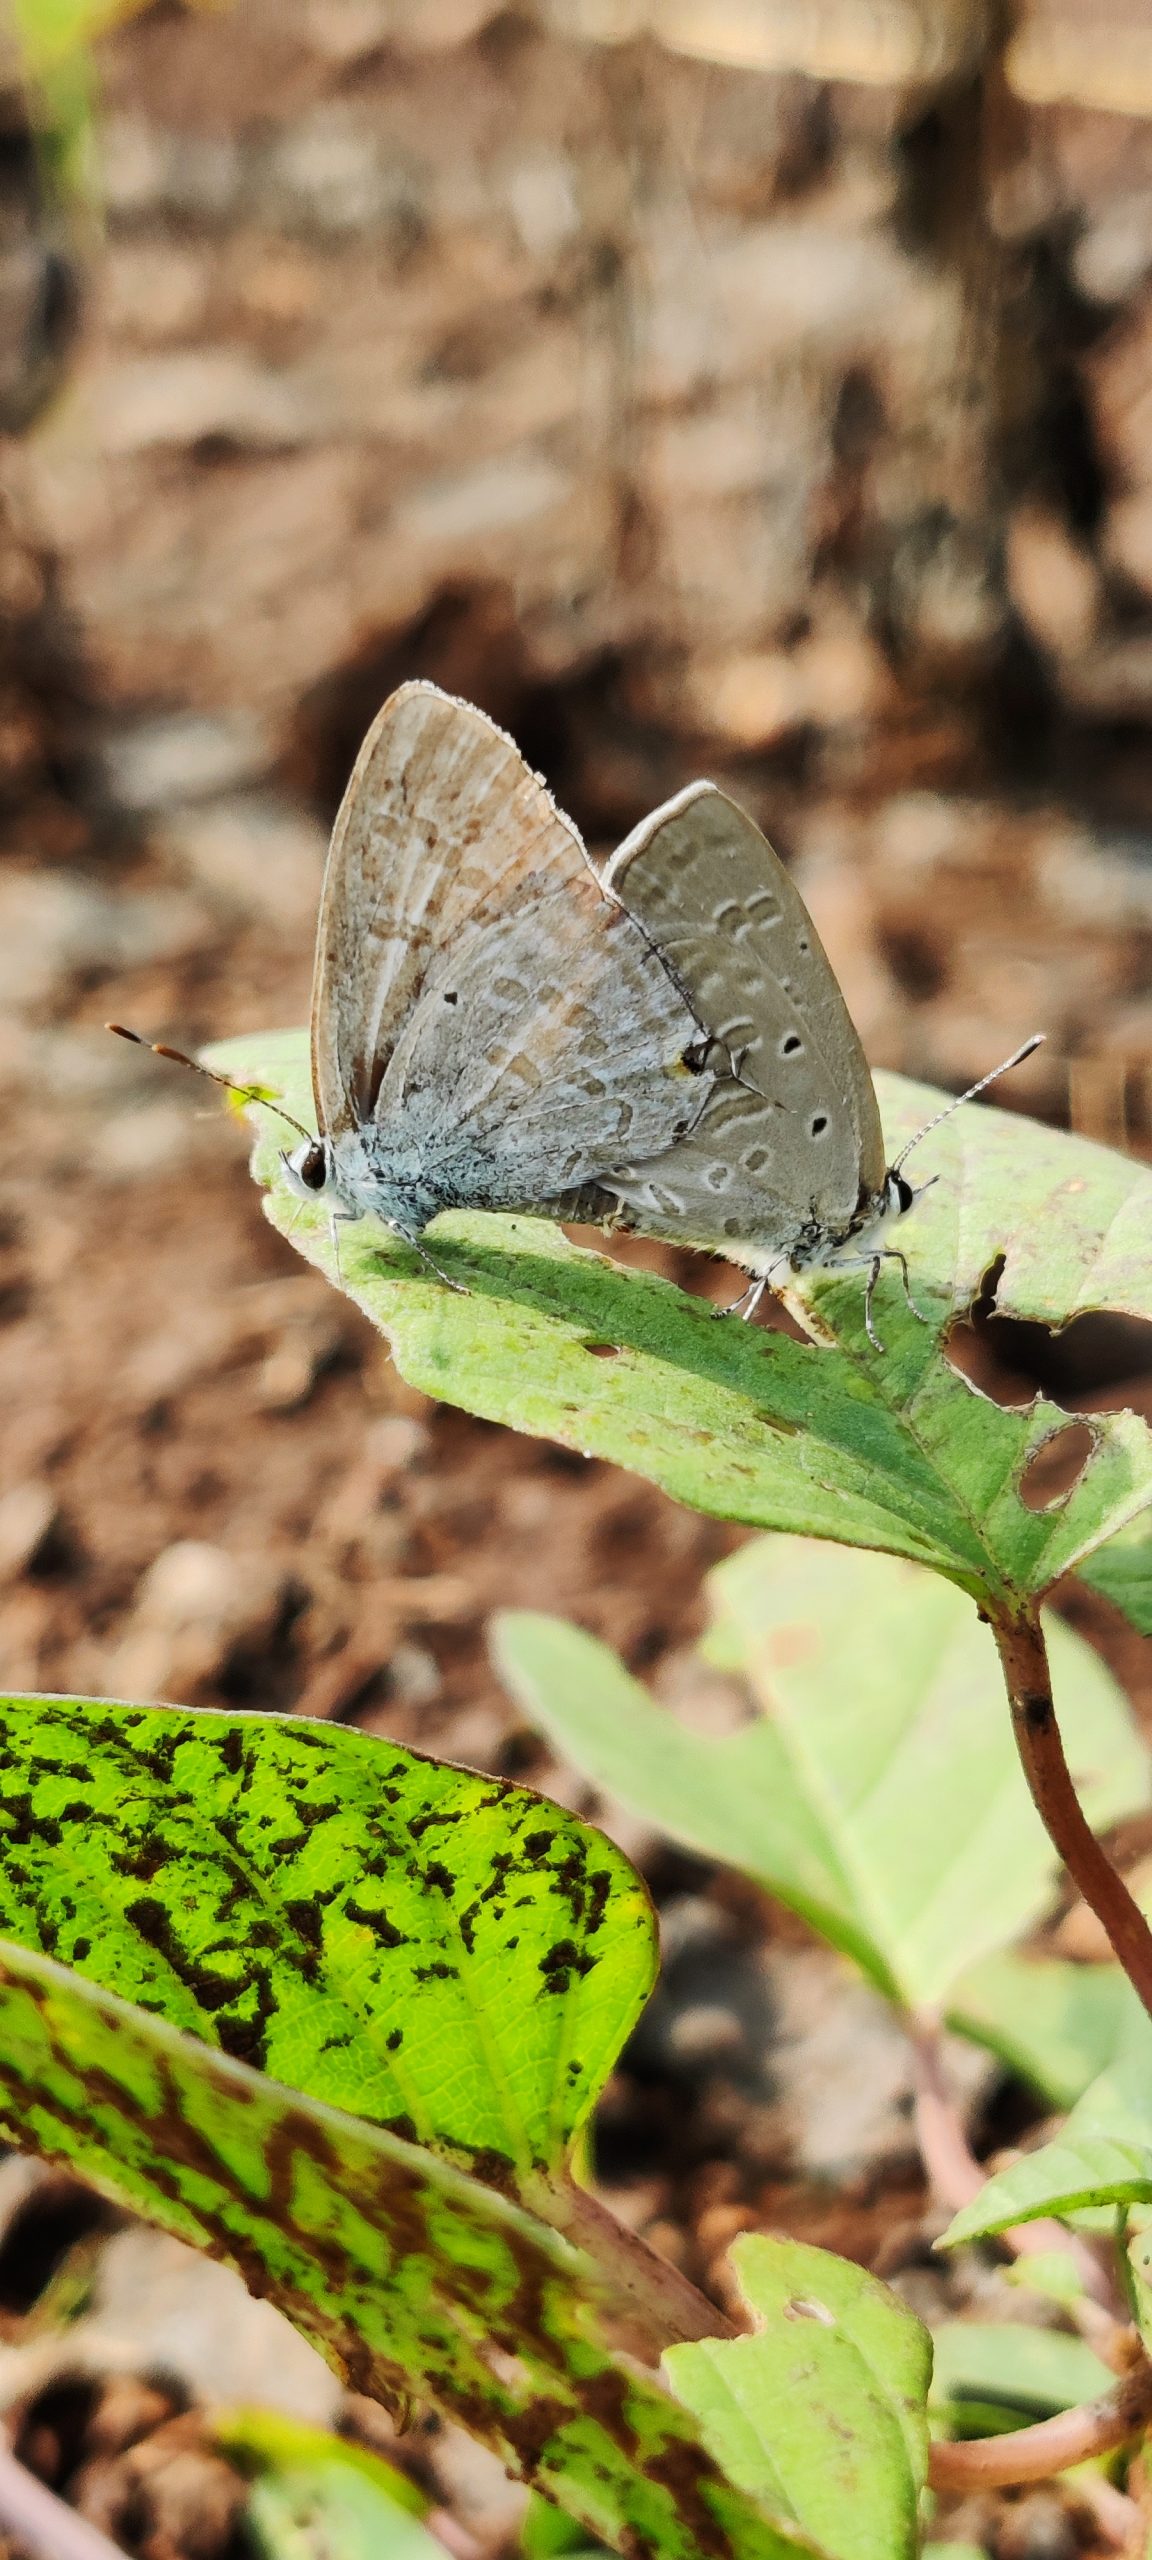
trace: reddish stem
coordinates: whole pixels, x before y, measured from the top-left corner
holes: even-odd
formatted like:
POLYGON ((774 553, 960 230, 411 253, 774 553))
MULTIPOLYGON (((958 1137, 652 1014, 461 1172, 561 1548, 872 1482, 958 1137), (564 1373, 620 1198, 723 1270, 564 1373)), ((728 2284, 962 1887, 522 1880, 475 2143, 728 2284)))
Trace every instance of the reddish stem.
POLYGON ((657 2363, 665 2345, 708 2337, 730 2338, 738 2334, 735 2325, 677 2268, 661 2257, 642 2238, 622 2224, 594 2194, 571 2181, 549 2191, 546 2219, 594 2261, 605 2285, 604 2306, 616 2342, 646 2362, 657 2363))
POLYGON ((1128 1889, 1091 1830, 1077 1796, 1067 1764, 1055 1713, 1045 1643, 1035 1612, 992 1618, 1010 1700, 1015 1736, 1024 1773, 1041 1820, 1085 1902, 1100 1920, 1115 1954, 1147 2012, 1152 2016, 1152 1931, 1128 1889))
MULTIPOLYGON (((964 2208, 987 2185, 987 2175, 971 2152, 943 2064, 940 2021, 920 2012, 907 2020, 913 2048, 917 2137, 930 2186, 936 2199, 954 2214, 964 2208)), ((1082 2333, 1090 2337, 1106 2361, 1115 2335, 1127 2336, 1108 2311, 1109 2292, 1103 2273, 1089 2248, 1058 2221, 1043 2218, 1003 2230, 997 2235, 1016 2256, 1041 2255, 1057 2251, 1074 2261, 1088 2300, 1068 2307, 1082 2333)))
POLYGON ((20 2462, 8 2446, 0 2443, 0 2528, 28 2550, 41 2556, 41 2560, 123 2560, 123 2553, 94 2524, 63 2500, 20 2462))
POLYGON ((1144 2429, 1152 2415, 1152 2366, 1142 2354, 1139 2362, 1102 2398, 1010 2434, 972 2442, 937 2442, 930 2448, 929 2479, 934 2489, 951 2491, 1004 2486, 1048 2478, 1072 2466, 1115 2450, 1144 2429))

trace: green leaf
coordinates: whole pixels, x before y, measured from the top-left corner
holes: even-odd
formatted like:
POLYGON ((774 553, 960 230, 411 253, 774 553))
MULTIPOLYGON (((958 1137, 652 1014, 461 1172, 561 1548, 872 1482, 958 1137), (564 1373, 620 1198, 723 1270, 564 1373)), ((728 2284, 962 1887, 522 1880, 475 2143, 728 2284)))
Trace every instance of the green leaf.
POLYGON ((952 2246, 1040 2216, 1063 2215, 1090 2208, 1152 2202, 1152 2022, 1134 1999, 1122 2010, 1115 2056, 1080 2100, 1053 2141, 1015 2161, 992 2178, 973 2201, 957 2215, 938 2245, 952 2246))
MULTIPOLYGON (((977 1393, 941 1354, 941 1335, 1003 1256, 998 1308, 1058 1325, 1088 1306, 1152 1314, 1152 1269, 1145 1244, 1152 1207, 1152 1173, 1104 1150, 996 1112, 969 1105, 928 1141, 922 1168, 940 1177, 918 1210, 910 1241, 914 1290, 931 1322, 916 1321, 891 1278, 879 1291, 880 1353, 866 1339, 862 1276, 809 1274, 805 1292, 832 1340, 821 1348, 714 1318, 709 1308, 653 1276, 625 1272, 575 1247, 545 1221, 451 1213, 434 1224, 434 1254, 467 1294, 451 1292, 416 1254, 371 1221, 333 1231, 323 1202, 301 1202, 288 1187, 281 1159, 284 1125, 260 1107, 254 1165, 273 1223, 357 1302, 386 1335, 401 1373, 432 1396, 634 1469, 704 1513, 894 1551, 937 1567, 987 1604, 1041 1591, 1152 1501, 1152 1433, 1131 1413, 1093 1417, 1094 1453, 1071 1492, 1041 1512, 1027 1507, 1018 1488, 1029 1459, 1068 1419, 1045 1399, 1009 1412, 977 1393)), ((211 1052, 230 1073, 279 1088, 296 1115, 311 1119, 304 1034, 259 1034, 211 1052)), ((941 1104, 940 1095, 889 1077, 877 1080, 893 1147, 941 1104)))
MULTIPOLYGON (((963 1594, 948 1582, 895 1559, 832 1551, 813 1542, 785 1538, 749 1543, 708 1577, 715 1624, 704 1647, 708 1660, 744 1678, 760 1711, 754 1722, 722 1738, 694 1733, 661 1709, 607 1648, 564 1622, 530 1613, 504 1613, 493 1631, 497 1667, 525 1713, 597 1785, 689 1847, 743 1869, 856 1959, 889 1994, 911 2008, 939 2005, 966 1966, 1018 1936, 1047 1906, 1059 1870, 1019 1769, 995 1646, 963 1594)), ((1059 1622, 1049 1628, 1056 1698, 1068 1755, 1091 1819, 1102 1824, 1149 1802, 1150 1761, 1121 1693, 1093 1652, 1059 1622)))
POLYGON ((1016 2323, 990 2323, 960 2320, 943 2324, 933 2332, 933 2377, 929 2403, 944 2414, 953 2432, 965 2434, 998 2431, 1007 2423, 1023 2425, 1100 2396, 1112 2386, 1115 2376, 1083 2340, 1060 2330, 1016 2323))
POLYGON ((379 1738, 312 1722, 49 1698, 8 1700, 0 1753, 0 1930, 313 2095, 419 2140, 521 2196, 553 2181, 651 1987, 655 1963, 652 1913, 643 1887, 619 1852, 590 1826, 521 1787, 429 1761, 379 1738))
POLYGON ((232 2265, 314 2341, 354 2387, 404 2411, 425 2398, 491 2448, 510 2470, 538 2481, 597 2538, 646 2560, 796 2560, 795 2536, 764 2518, 701 2450, 692 2422, 655 2383, 605 2345, 606 2324, 628 2308, 580 2251, 488 2187, 383 2129, 340 2114, 268 2079, 28 1950, 0 1943, 0 2137, 63 2164, 128 2208, 232 2265))
POLYGON ((1144 1514, 1133 1520, 1084 1560, 1080 1568, 1081 1578, 1109 1599, 1143 1635, 1152 1634, 1152 1526, 1144 1514))
POLYGON ((89 46, 99 34, 140 10, 145 0, 10 0, 14 28, 29 66, 36 73, 89 46))
POLYGON ((756 2325, 753 2336, 681 2344, 666 2351, 664 2365, 676 2395, 698 2417, 706 2443, 729 2476, 783 2517, 793 2518, 839 2560, 896 2560, 915 2551, 918 2503, 927 2468, 926 2398, 931 2362, 930 2338, 915 2316, 877 2279, 851 2263, 805 2244, 748 2235, 732 2244, 731 2262, 756 2325))
POLYGON ((212 2437, 231 2461, 253 2480, 245 2518, 257 2548, 269 2560, 443 2560, 444 2547, 418 2520, 430 2503, 399 2470, 368 2451, 328 2432, 266 2410, 230 2410, 212 2421, 212 2437))
POLYGON ((589 2547, 586 2536, 575 2522, 558 2508, 537 2496, 531 2496, 521 2527, 519 2546, 525 2560, 569 2560, 577 2553, 589 2560, 589 2547))
POLYGON ((1138 1999, 1118 1964, 1083 1964, 1003 1954, 989 1957, 962 1976, 949 1998, 949 2025, 987 2047, 1058 2109, 1071 2108, 1115 2055, 1130 2017, 1140 2009, 1138 1999))

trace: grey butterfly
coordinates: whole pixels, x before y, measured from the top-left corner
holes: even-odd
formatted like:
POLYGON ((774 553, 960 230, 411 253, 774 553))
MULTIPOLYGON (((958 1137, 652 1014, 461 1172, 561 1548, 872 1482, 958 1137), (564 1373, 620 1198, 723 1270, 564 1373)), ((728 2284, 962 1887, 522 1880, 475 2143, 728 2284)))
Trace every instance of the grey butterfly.
POLYGON ((886 1157, 873 1081, 833 972, 799 893, 752 819, 712 783, 694 782, 641 823, 598 873, 573 827, 505 734, 475 708, 420 682, 403 685, 385 704, 362 746, 334 828, 321 901, 312 1003, 312 1072, 319 1132, 283 1159, 292 1185, 307 1198, 326 1197, 339 1220, 375 1216, 430 1260, 422 1238, 442 1210, 475 1208, 600 1223, 723 1254, 756 1277, 735 1304, 750 1314, 772 1276, 824 1266, 867 1267, 866 1328, 876 1346, 871 1300, 883 1260, 906 1261, 885 1238, 921 1195, 886 1157))
POLYGON ((360 752, 332 837, 319 923, 312 1015, 313 1080, 320 1135, 285 1160, 299 1189, 330 1198, 339 1217, 376 1216, 415 1246, 445 1208, 479 1208, 591 1221, 720 1252, 758 1276, 753 1304, 771 1273, 846 1262, 870 1268, 869 1303, 888 1228, 918 1196, 897 1166, 888 1170, 873 1081, 832 970, 799 894, 754 822, 710 782, 693 783, 642 823, 598 874, 574 829, 506 736, 475 708, 414 682, 386 702, 360 752))

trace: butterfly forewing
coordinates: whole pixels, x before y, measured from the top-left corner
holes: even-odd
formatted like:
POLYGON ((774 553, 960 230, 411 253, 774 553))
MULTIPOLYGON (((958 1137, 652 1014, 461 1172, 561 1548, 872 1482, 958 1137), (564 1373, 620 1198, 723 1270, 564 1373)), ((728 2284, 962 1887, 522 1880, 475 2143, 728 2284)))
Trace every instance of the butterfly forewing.
POLYGON ((886 1160, 874 1089, 857 1035, 808 912, 784 868, 751 819, 714 786, 698 783, 637 828, 606 867, 605 881, 673 968, 696 1014, 729 1054, 732 1071, 719 1077, 691 1133, 663 1163, 631 1163, 611 1184, 625 1207, 645 1225, 655 1216, 687 1237, 746 1240, 784 1253, 813 1221, 830 1233, 846 1229, 862 1195, 882 1188, 886 1160))
POLYGON ((324 1135, 359 1130, 370 1175, 395 1182, 401 1158, 444 1206, 541 1209, 626 1156, 664 1153, 694 1124, 714 1079, 690 1074, 682 1061, 701 1029, 675 978, 626 911, 606 894, 576 834, 505 736, 473 708, 414 683, 386 703, 358 760, 333 837, 321 914, 313 1004, 313 1060, 317 1107, 324 1135))
POLYGON ((534 880, 514 911, 473 938, 466 952, 437 954, 420 1001, 398 1040, 378 1098, 380 1127, 418 1127, 421 1158, 432 1177, 445 1162, 456 1165, 456 1189, 466 1183, 493 1208, 538 1208, 628 1155, 664 1151, 693 1126, 707 1094, 682 1064, 683 1048, 700 1034, 674 983, 630 919, 601 898, 590 914, 567 888, 551 889, 534 880))
POLYGON ((476 710, 419 681, 402 687, 388 699, 361 747, 333 832, 319 918, 312 1006, 313 1081, 321 1131, 333 1136, 368 1119, 400 1029, 417 1001, 433 954, 450 946, 461 952, 514 897, 525 876, 537 870, 570 889, 590 909, 600 903, 595 879, 579 837, 505 735, 476 710))

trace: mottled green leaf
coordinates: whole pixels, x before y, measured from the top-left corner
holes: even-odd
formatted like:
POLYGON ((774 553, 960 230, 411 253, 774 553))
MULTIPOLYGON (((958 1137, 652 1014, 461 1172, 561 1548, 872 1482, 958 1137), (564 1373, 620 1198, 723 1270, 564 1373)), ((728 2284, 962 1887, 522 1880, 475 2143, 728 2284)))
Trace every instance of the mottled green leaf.
POLYGON ((0 1929, 299 2088, 419 2140, 521 2196, 553 2178, 650 1990, 655 1964, 651 1907, 633 1870, 602 1834, 522 1787, 429 1761, 382 1739, 314 1722, 47 1698, 7 1700, 0 1749, 0 1929))
POLYGON ((940 2245, 952 2246, 1040 2216, 1069 2214, 1084 2208, 1152 2202, 1152 2021, 1134 2000, 1123 2009, 1115 2056, 1073 2109, 1060 2133, 1051 2141, 999 2171, 954 2219, 940 2245))
POLYGON ((331 2433, 269 2410, 230 2410, 212 2420, 213 2441, 253 2481, 244 2518, 257 2550, 268 2560, 443 2560, 444 2547, 419 2521, 431 2503, 407 2476, 369 2451, 331 2433))
MULTIPOLYGON (((494 1631, 497 1667, 523 1710, 583 1773, 633 1811, 695 1850, 741 1867, 858 1960, 884 1989, 912 2008, 939 2004, 968 1965, 1019 1936, 1049 1902, 1059 1868, 1019 1768, 994 1641, 962 1592, 941 1578, 892 1558, 833 1551, 814 1542, 783 1538, 747 1544, 708 1577, 714 1625, 703 1647, 707 1660, 743 1678, 759 1711, 754 1721, 723 1737, 694 1732, 663 1710, 605 1646, 561 1621, 530 1613, 504 1613, 494 1631)), ((1092 1820, 1103 1824, 1150 1801, 1150 1760, 1121 1693, 1096 1655, 1057 1621, 1048 1628, 1056 1696, 1068 1756, 1092 1820)))
MULTIPOLYGON (((333 1232, 324 1203, 300 1202, 283 1179, 283 1124, 261 1108, 254 1166, 272 1221, 385 1331, 400 1372, 431 1395, 639 1471, 702 1512, 896 1552, 935 1566, 985 1601, 1043 1590, 1152 1500, 1152 1433, 1134 1414, 1095 1417, 1093 1456, 1071 1493, 1039 1512, 1022 1501, 1019 1482, 1030 1457, 1067 1422, 1045 1399, 1009 1412, 976 1393, 941 1354, 941 1334, 1003 1259, 997 1299, 1001 1311, 1059 1324, 1088 1307, 1152 1314, 1152 1172, 1094 1146, 978 1106, 967 1106, 929 1140, 916 1170, 939 1175, 907 1232, 915 1294, 931 1322, 918 1323, 889 1275, 877 1296, 883 1353, 866 1339, 862 1276, 810 1274, 806 1294, 832 1339, 821 1347, 715 1320, 709 1308, 666 1283, 576 1250, 547 1222, 452 1213, 434 1226, 435 1256, 468 1294, 450 1291, 411 1250, 370 1221, 333 1232)), ((211 1053, 234 1074, 277 1089, 300 1117, 311 1118, 304 1035, 263 1033, 211 1053)), ((896 1145, 941 1103, 936 1092, 878 1078, 890 1143, 896 1145)))
POLYGON ((1111 1963, 1083 1964, 1004 1954, 989 1957, 963 1975, 949 1997, 949 2023, 992 2051, 1058 2109, 1073 2106, 1117 2052, 1128 2022, 1141 2005, 1120 1967, 1111 1963))
POLYGON ((946 2322, 933 2331, 933 2374, 930 2401, 956 2435, 997 2431, 1009 2424, 1026 2424, 1095 2398, 1111 2388, 1115 2376, 1084 2340, 1061 2330, 1012 2322, 957 2321, 946 2322))
POLYGON ((1113 1603, 1143 1635, 1152 1635, 1152 1522, 1142 1513, 1086 1558, 1080 1567, 1081 1577, 1113 1603))
POLYGON ((730 2477, 783 2517, 792 2518, 840 2560, 897 2560, 917 2548, 917 2512, 927 2464, 926 2398, 931 2364, 930 2339, 919 2321, 882 2283, 859 2267, 812 2246, 751 2235, 734 2242, 730 2259, 756 2327, 752 2336, 679 2345, 666 2351, 664 2365, 678 2398, 696 2414, 707 2445, 730 2477))
POLYGON ((510 2469, 538 2480, 600 2540, 647 2560, 796 2560, 794 2536, 761 2516, 700 2447, 692 2421, 657 2386, 605 2345, 606 2325, 627 2315, 627 2305, 581 2253, 524 2210, 425 2150, 283 2087, 24 1948, 0 1945, 0 2137, 65 2165, 128 2208, 230 2264, 313 2340, 355 2388, 405 2410, 426 2400, 491 2447, 510 2469))

